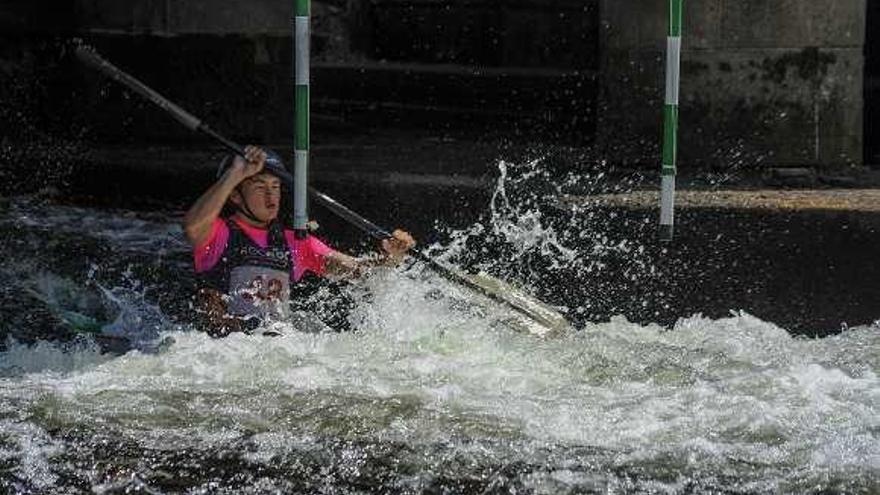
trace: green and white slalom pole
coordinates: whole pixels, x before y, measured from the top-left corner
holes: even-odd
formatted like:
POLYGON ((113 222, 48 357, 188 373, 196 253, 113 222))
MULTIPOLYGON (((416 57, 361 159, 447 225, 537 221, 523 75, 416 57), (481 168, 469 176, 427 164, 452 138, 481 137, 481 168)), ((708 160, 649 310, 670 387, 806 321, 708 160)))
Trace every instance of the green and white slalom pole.
POLYGON ((682 6, 683 0, 669 0, 669 27, 667 41, 666 83, 664 113, 664 131, 662 155, 661 182, 661 208, 660 219, 661 239, 665 241, 671 241, 673 237, 675 181, 677 156, 677 141, 679 101, 682 12, 682 6))
POLYGON ((296 235, 300 238, 304 238, 307 234, 308 212, 308 178, 310 113, 309 109, 310 93, 309 71, 310 45, 310 0, 295 0, 294 35, 295 119, 295 128, 294 147, 295 151, 294 164, 294 218, 293 225, 296 235))

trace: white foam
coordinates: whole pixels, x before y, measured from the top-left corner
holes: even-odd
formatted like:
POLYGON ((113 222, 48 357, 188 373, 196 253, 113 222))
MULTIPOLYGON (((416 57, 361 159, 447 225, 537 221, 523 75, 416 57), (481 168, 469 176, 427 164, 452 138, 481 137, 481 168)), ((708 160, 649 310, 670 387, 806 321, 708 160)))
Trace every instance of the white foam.
MULTIPOLYGON (((589 447, 595 451, 574 459, 603 472, 635 466, 681 473, 633 487, 619 480, 589 477, 578 467, 556 464, 553 471, 527 475, 531 487, 549 492, 561 486, 608 486, 628 490, 677 491, 694 479, 710 480, 721 473, 735 477, 745 490, 774 491, 836 476, 880 476, 880 379, 880 338, 877 326, 854 328, 827 339, 795 339, 784 329, 743 312, 717 320, 697 315, 681 319, 672 329, 632 323, 620 317, 551 339, 538 339, 505 326, 503 309, 481 304, 474 295, 431 275, 415 271, 377 274, 359 282, 351 321, 354 332, 315 332, 312 322, 299 320, 279 327, 286 335, 276 338, 236 334, 220 340, 195 332, 174 332, 175 343, 158 355, 135 351, 116 358, 100 356, 94 347, 28 346, 12 343, 0 355, 0 400, 16 406, 0 410, 8 428, 3 454, 36 486, 52 486, 51 461, 61 447, 44 432, 47 419, 70 427, 105 428, 144 448, 234 448, 238 439, 249 436, 257 447, 246 458, 262 463, 324 438, 401 442, 409 446, 440 445, 448 457, 542 466, 551 451, 589 447)), ((520 247, 568 262, 566 239, 550 236, 536 213, 494 232, 520 247)), ((598 240, 590 256, 579 253, 578 266, 598 269, 602 254, 611 250, 639 253, 639 246, 598 240)), ((427 468, 402 484, 424 486, 427 468)), ((420 459, 417 447, 411 461, 432 467, 443 459, 420 459)), ((499 192, 497 211, 507 208, 499 192)), ((504 215, 524 212, 514 205, 504 215)))

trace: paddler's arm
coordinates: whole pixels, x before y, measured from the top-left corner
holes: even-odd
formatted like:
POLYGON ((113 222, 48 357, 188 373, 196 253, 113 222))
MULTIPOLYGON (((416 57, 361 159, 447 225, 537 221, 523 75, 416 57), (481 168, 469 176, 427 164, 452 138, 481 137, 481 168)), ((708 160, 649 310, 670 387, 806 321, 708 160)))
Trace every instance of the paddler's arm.
POLYGON ((392 237, 381 241, 382 252, 369 256, 358 258, 336 251, 326 254, 325 273, 331 277, 344 279, 358 277, 371 268, 379 266, 397 266, 404 260, 409 250, 415 246, 415 241, 409 233, 399 229, 393 232, 392 237))
POLYGON ((200 246, 206 242, 211 232, 213 223, 219 216, 224 205, 232 192, 241 181, 260 172, 265 162, 266 154, 262 149, 252 146, 247 146, 245 158, 236 156, 232 165, 227 170, 189 209, 183 219, 183 229, 190 244, 194 246, 200 246))

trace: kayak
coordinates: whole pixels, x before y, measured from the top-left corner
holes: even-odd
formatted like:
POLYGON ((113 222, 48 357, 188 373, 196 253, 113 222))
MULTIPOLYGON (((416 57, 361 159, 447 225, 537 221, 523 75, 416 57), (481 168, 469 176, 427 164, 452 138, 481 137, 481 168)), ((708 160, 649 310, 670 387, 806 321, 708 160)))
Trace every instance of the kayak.
POLYGON ((162 337, 155 329, 145 328, 148 321, 137 314, 137 308, 126 308, 105 289, 99 286, 100 294, 79 287, 67 280, 48 275, 43 280, 48 282, 23 289, 31 296, 40 301, 49 312, 57 321, 66 334, 72 334, 95 343, 103 354, 121 355, 134 350, 150 353, 163 352, 175 342, 171 336, 162 337), (112 316, 93 307, 85 310, 70 301, 85 298, 115 302, 112 316))

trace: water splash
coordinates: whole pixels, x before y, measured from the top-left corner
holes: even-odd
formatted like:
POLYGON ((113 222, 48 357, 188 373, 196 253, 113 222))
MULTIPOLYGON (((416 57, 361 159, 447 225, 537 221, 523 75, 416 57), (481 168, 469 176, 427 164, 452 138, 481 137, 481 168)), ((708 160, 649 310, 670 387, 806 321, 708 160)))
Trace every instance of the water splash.
POLYGON ((559 200, 571 194, 583 195, 598 192, 624 192, 637 187, 644 178, 637 174, 620 180, 607 178, 601 163, 590 165, 595 171, 563 172, 555 170, 553 156, 544 155, 522 163, 499 161, 497 165, 499 173, 485 218, 467 228, 449 232, 450 241, 445 246, 435 246, 431 249, 445 261, 496 276, 514 283, 540 299, 567 312, 579 324, 596 320, 599 314, 643 312, 649 301, 654 306, 669 308, 671 291, 659 288, 664 270, 658 263, 662 256, 651 236, 653 225, 650 218, 642 216, 625 216, 614 210, 576 205, 572 208, 563 208, 559 200))
MULTIPOLYGON (((446 301, 426 297, 422 280, 379 276, 365 281, 375 297, 358 304, 356 332, 303 333, 292 327, 279 339, 240 335, 218 340, 193 332, 178 334, 176 343, 160 355, 134 353, 65 370, 35 370, 3 388, 4 397, 45 416, 30 418, 38 428, 84 428, 107 424, 119 438, 111 443, 162 458, 183 451, 196 465, 211 466, 218 450, 242 471, 301 472, 313 462, 327 461, 330 486, 344 487, 359 479, 384 480, 382 486, 414 489, 430 487, 442 475, 460 481, 476 476, 480 483, 543 490, 577 491, 589 486, 680 492, 684 486, 722 487, 744 491, 798 492, 812 485, 873 487, 880 472, 880 452, 876 438, 880 391, 877 327, 861 327, 824 340, 795 339, 782 329, 743 313, 716 321, 698 316, 682 320, 672 329, 638 325, 619 318, 546 342, 487 323, 485 315, 465 315, 446 301)), ((88 437, 62 441, 67 456, 95 450, 88 437)), ((26 361, 46 349, 16 346, 0 358, 26 361)), ((147 468, 138 468, 139 477, 161 487, 164 479, 147 468)), ((38 453, 21 451, 13 461, 24 463, 38 453)), ((196 477, 193 486, 206 486, 210 479, 196 477)), ((70 469, 51 461, 54 472, 70 469)), ((165 464, 172 474, 183 469, 165 464)))
POLYGON ((148 300, 146 288, 127 271, 122 274, 124 278, 118 285, 110 289, 93 280, 96 269, 92 269, 84 283, 78 283, 50 272, 40 272, 24 278, 20 275, 16 277, 24 292, 43 305, 42 309, 48 312, 58 323, 65 332, 57 334, 55 338, 77 337, 77 342, 100 336, 124 339, 125 348, 148 350, 158 344, 161 332, 178 328, 158 305, 148 300))
MULTIPOLYGON (((235 335, 219 340, 194 331, 178 332, 152 296, 150 283, 126 283, 126 270, 113 273, 117 282, 89 288, 98 299, 138 314, 147 327, 176 341, 156 354, 135 351, 111 358, 86 345, 9 343, 0 354, 0 440, 1 486, 9 491, 62 491, 82 486, 97 492, 132 490, 237 493, 282 492, 432 491, 462 493, 505 491, 543 493, 668 492, 800 493, 819 490, 869 493, 880 489, 880 379, 879 326, 853 327, 825 340, 794 337, 783 328, 740 311, 724 318, 687 317, 672 325, 634 323, 619 315, 606 322, 583 321, 578 331, 542 341, 505 325, 504 311, 425 271, 404 269, 378 272, 342 289, 352 305, 345 317, 352 331, 337 333, 315 324, 307 313, 295 321, 275 323, 282 337, 235 335)), ((432 248, 446 259, 509 277, 536 292, 560 279, 593 282, 625 263, 637 283, 653 277, 648 245, 607 227, 620 219, 607 212, 585 210, 571 218, 549 215, 553 196, 577 189, 606 187, 601 176, 558 181, 538 162, 500 165, 502 180, 483 223, 453 235, 451 244, 432 248)), ((87 310, 75 287, 59 274, 36 286, 73 309, 87 310)), ((614 298, 614 286, 609 282, 568 298, 581 310, 602 297, 614 298)), ((137 264, 139 253, 98 230, 100 241, 120 248, 121 266, 137 264)), ((183 252, 159 239, 168 249, 171 267, 183 252)), ((160 235, 172 223, 153 223, 160 235)))

